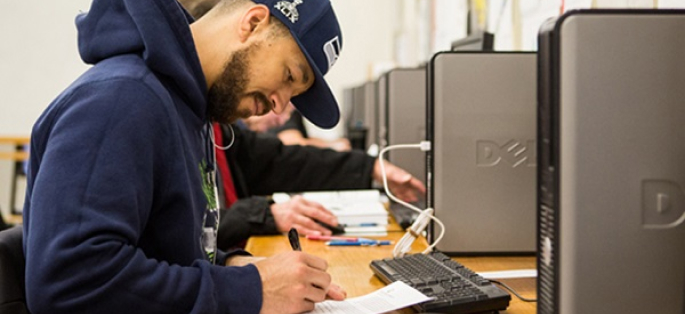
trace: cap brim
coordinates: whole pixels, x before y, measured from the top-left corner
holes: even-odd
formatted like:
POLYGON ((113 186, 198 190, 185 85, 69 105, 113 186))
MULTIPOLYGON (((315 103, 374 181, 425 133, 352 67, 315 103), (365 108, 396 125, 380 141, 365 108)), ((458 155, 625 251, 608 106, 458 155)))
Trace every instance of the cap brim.
POLYGON ((323 75, 313 60, 297 37, 293 34, 293 38, 297 43, 307 60, 314 73, 315 78, 312 87, 305 92, 291 99, 292 103, 303 116, 318 127, 328 129, 332 128, 338 124, 340 117, 339 107, 335 98, 330 88, 324 79, 323 75))

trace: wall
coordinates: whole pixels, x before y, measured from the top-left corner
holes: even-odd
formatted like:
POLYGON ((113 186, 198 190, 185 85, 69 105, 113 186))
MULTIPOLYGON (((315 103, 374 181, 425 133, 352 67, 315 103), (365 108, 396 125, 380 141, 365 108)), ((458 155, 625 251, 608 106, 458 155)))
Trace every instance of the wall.
POLYGON ((86 68, 78 56, 77 52, 74 19, 77 14, 88 9, 90 1, 86 0, 54 1, 44 0, 24 0, 20 1, 0 1, 0 41, 2 45, 0 49, 0 135, 28 135, 34 122, 50 101, 86 68))
MULTIPOLYGON (((394 47, 393 43, 396 26, 399 20, 397 16, 400 8, 397 4, 402 1, 396 0, 331 0, 332 4, 340 23, 343 36, 343 48, 339 59, 326 76, 328 82, 340 104, 342 104, 343 94, 343 89, 352 86, 361 84, 373 76, 373 70, 376 65, 386 64, 393 60, 394 47)), ((311 135, 330 139, 342 136, 344 122, 331 130, 323 130, 307 124, 308 131, 311 135)))
MULTIPOLYGON (((30 134, 32 125, 52 99, 88 68, 78 56, 74 18, 79 12, 88 10, 91 0, 54 1, 50 0, 0 1, 0 98, 0 135, 26 136, 30 134)), ((393 43, 397 13, 397 0, 332 0, 333 5, 339 18, 343 32, 344 45, 343 52, 335 67, 328 73, 327 78, 338 99, 342 99, 342 88, 363 82, 370 76, 373 63, 382 63, 393 59, 393 43)), ((4 211, 9 210, 9 194, 11 163, 0 161, 0 207, 4 211)), ((327 132, 321 131, 321 137, 339 137, 342 130, 338 128, 327 132)))
MULTIPOLYGON (((31 132, 31 127, 42 111, 52 99, 74 79, 87 68, 81 61, 77 54, 74 18, 81 11, 87 11, 90 0, 53 1, 49 0, 22 0, 20 1, 0 1, 0 86, 0 135, 27 136, 31 132)), ((0 207, 5 214, 10 210, 9 198, 12 162, 0 159, 0 207)))
MULTIPOLYGON (((427 61, 434 52, 448 49, 450 41, 465 35, 467 1, 471 1, 487 8, 487 29, 496 32, 496 48, 502 50, 535 50, 535 38, 539 24, 548 17, 558 14, 563 0, 331 0, 343 30, 343 51, 337 63, 327 75, 327 80, 341 104, 344 88, 360 85, 367 80, 374 79, 382 72, 396 66, 414 66, 427 61)), ((34 122, 50 101, 72 81, 87 68, 78 57, 76 45, 76 31, 73 20, 78 12, 87 10, 91 0, 54 1, 50 0, 0 0, 0 100, 0 135, 28 135, 34 122)), ((564 0, 565 9, 584 7, 640 7, 685 8, 685 0, 564 0)), ((0 208, 9 209, 9 162, 0 162, 0 208)), ((328 131, 324 131, 309 125, 310 134, 333 139, 343 134, 340 126, 328 131)))

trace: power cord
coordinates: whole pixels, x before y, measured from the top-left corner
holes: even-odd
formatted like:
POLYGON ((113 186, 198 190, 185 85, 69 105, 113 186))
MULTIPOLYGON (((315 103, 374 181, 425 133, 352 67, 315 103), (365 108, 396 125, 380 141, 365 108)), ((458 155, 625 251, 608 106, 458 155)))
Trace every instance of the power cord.
MULTIPOLYGON (((388 146, 381 150, 378 156, 384 188, 385 192, 390 199, 419 213, 419 215, 414 223, 408 228, 406 233, 397 243, 393 250, 393 257, 402 257, 410 250, 413 243, 426 228, 430 218, 440 226, 440 233, 436 240, 421 254, 426 254, 432 251, 443 237, 445 232, 444 224, 437 218, 433 214, 433 208, 428 208, 423 210, 403 201, 399 199, 391 193, 388 186, 383 157, 387 151, 397 149, 414 149, 418 148, 424 152, 431 150, 430 142, 423 141, 419 144, 404 144, 388 146)), ((537 302, 537 299, 526 298, 517 293, 513 288, 499 281, 493 280, 488 280, 493 283, 500 285, 509 291, 522 301, 527 302, 537 302)))
POLYGON ((399 199, 390 192, 387 181, 387 176, 385 171, 384 160, 383 156, 387 151, 397 149, 419 149, 425 152, 431 150, 430 142, 426 141, 416 144, 404 144, 388 146, 381 150, 378 156, 384 188, 385 192, 390 199, 419 213, 419 215, 413 224, 407 230, 405 234, 394 247, 393 252, 393 257, 402 257, 410 250, 413 243, 423 232, 431 219, 440 225, 440 233, 436 240, 421 253, 426 254, 432 251, 442 238, 444 236, 445 228, 443 223, 433 215, 434 210, 430 208, 423 210, 403 201, 399 199))
POLYGON ((491 282, 495 284, 497 284, 503 287, 509 291, 522 301, 527 302, 537 302, 537 299, 534 299, 526 298, 518 294, 514 289, 507 285, 499 281, 493 280, 488 280, 491 282))

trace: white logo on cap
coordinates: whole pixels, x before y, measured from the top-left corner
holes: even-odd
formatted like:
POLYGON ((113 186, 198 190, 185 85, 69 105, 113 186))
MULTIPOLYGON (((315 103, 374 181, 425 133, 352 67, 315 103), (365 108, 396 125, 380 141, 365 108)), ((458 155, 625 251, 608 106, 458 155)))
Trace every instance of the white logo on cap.
POLYGON ((339 38, 338 36, 337 36, 332 39, 324 44, 323 49, 328 61, 329 69, 334 65, 338 58, 341 50, 339 38))
POLYGON ((283 14, 293 23, 297 22, 299 18, 299 13, 296 6, 302 4, 304 0, 294 0, 293 2, 281 1, 275 4, 274 8, 278 9, 283 14))

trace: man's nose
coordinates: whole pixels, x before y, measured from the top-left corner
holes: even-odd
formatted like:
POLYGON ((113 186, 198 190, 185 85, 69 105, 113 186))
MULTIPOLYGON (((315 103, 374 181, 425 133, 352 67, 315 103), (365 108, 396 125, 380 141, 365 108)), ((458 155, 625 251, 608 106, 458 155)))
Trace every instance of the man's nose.
POLYGON ((287 89, 283 89, 282 91, 277 92, 272 95, 271 100, 273 104, 274 105, 272 110, 277 114, 279 114, 283 113, 287 106, 290 102, 292 95, 291 91, 287 89))

